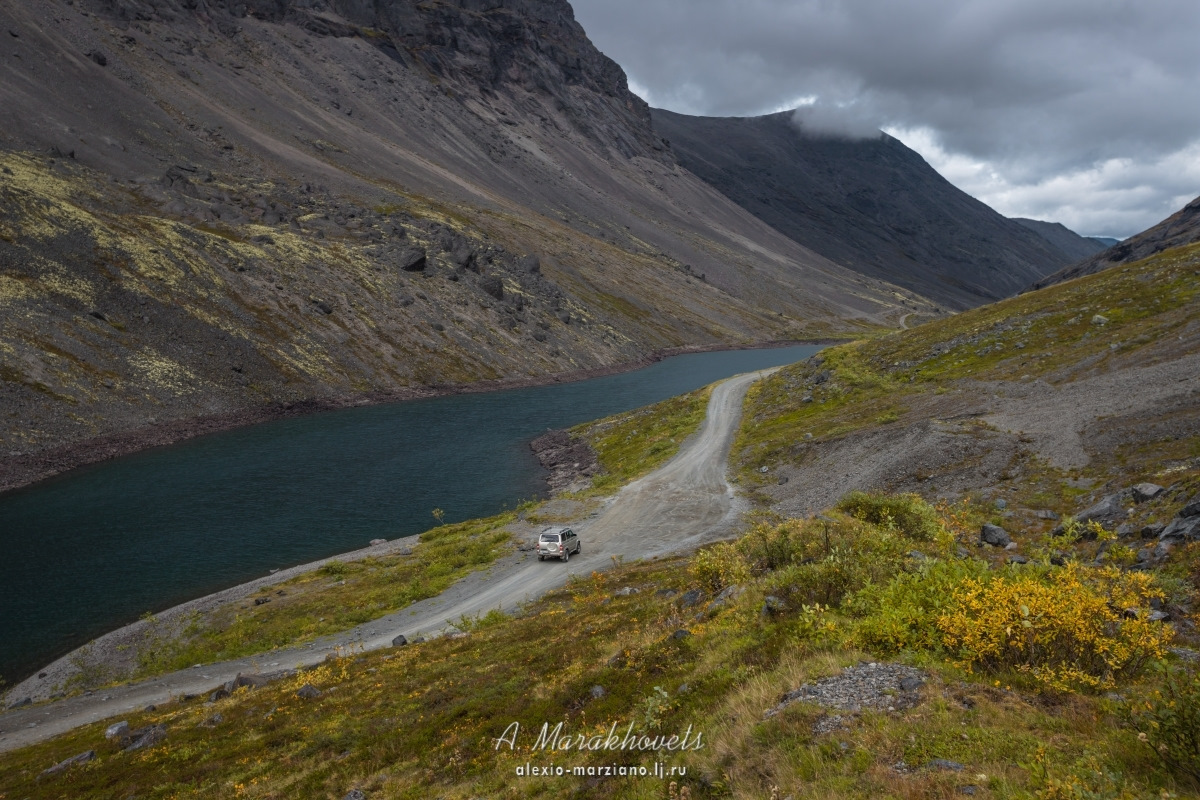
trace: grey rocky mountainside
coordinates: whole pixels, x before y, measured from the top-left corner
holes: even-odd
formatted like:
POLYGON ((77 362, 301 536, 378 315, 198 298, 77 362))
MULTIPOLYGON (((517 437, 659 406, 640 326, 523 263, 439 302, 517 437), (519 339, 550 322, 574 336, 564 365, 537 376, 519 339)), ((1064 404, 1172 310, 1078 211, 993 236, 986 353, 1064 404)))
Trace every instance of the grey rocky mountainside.
POLYGON ((772 227, 821 255, 872 278, 893 282, 953 309, 973 307, 1014 294, 1032 282, 1077 259, 1078 255, 1017 221, 1009 220, 952 185, 909 148, 891 136, 855 140, 807 135, 793 123, 791 111, 751 118, 711 118, 690 116, 654 109, 654 128, 670 143, 681 164, 772 227))
POLYGON ((1097 238, 1081 236, 1060 223, 1024 218, 1010 218, 1015 222, 1037 233, 1049 242, 1065 255, 1073 260, 1080 260, 1106 249, 1113 243, 1106 243, 1097 238))
POLYGON ((1072 264, 1032 284, 1033 289, 1041 288, 1074 278, 1096 273, 1108 268, 1140 260, 1172 248, 1200 242, 1200 197, 1189 203, 1182 209, 1161 222, 1142 232, 1089 257, 1072 264))
POLYGON ((0 486, 10 486, 77 462, 84 442, 90 458, 285 409, 335 404, 453 384, 547 376, 632 362, 666 348, 822 336, 894 321, 905 310, 930 310, 922 298, 843 268, 772 229, 678 165, 618 66, 593 48, 566 2, 209 2, 205 0, 53 0, 30 4, 0 1, 0 310, 6 321, 0 340, 0 486))

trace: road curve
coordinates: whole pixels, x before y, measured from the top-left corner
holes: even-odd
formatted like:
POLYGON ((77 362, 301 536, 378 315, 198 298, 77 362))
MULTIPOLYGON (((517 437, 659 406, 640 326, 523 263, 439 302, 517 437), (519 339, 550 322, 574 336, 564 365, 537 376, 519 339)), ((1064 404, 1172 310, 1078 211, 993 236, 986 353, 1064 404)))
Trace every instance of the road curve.
POLYGON ((680 452, 663 467, 623 488, 599 513, 573 524, 583 542, 583 552, 566 563, 540 562, 526 552, 507 557, 487 570, 468 576, 438 596, 356 628, 300 647, 273 651, 258 656, 206 665, 82 696, 16 709, 0 714, 0 753, 51 738, 80 726, 166 702, 175 696, 206 694, 241 673, 266 672, 316 664, 337 650, 370 650, 389 646, 397 634, 435 636, 466 616, 474 616, 498 608, 513 608, 565 583, 570 576, 609 568, 617 556, 630 559, 683 551, 727 534, 739 512, 733 491, 725 477, 729 449, 741 414, 742 401, 749 386, 774 369, 731 377, 714 387, 702 428, 682 446, 680 452))

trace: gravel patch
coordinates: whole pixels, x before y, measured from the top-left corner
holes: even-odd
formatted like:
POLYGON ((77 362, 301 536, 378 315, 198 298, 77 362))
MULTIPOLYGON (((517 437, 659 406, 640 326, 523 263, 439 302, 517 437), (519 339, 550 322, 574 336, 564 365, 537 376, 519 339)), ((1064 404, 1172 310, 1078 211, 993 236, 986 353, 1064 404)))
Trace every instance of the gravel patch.
MULTIPOLYGON (((809 702, 828 709, 856 714, 865 709, 893 711, 915 707, 921 700, 919 691, 926 681, 926 674, 915 668, 901 665, 870 662, 847 668, 837 675, 826 678, 811 684, 805 684, 783 695, 778 704, 764 713, 765 720, 774 717, 794 702, 809 702)), ((843 726, 847 719, 840 715, 830 715, 819 720, 814 729, 817 733, 829 732, 843 726)))

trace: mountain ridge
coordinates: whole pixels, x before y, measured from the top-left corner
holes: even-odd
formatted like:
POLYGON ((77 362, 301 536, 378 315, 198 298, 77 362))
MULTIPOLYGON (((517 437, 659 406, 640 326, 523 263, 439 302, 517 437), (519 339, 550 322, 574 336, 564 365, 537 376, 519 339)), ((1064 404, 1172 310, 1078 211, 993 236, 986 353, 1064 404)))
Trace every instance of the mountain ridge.
POLYGON ((653 109, 656 128, 670 142, 681 164, 788 237, 867 276, 888 279, 955 309, 971 307, 1016 293, 1031 281, 1075 260, 1039 233, 1006 218, 950 184, 916 153, 888 135, 862 140, 806 135, 794 124, 792 111, 747 118, 704 118, 653 109))

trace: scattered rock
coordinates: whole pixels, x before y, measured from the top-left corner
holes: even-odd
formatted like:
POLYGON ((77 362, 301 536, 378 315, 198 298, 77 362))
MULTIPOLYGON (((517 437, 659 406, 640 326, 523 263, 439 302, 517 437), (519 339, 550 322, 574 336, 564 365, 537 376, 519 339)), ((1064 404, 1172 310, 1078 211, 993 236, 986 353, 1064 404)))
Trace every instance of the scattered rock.
POLYGON ((1149 613, 1147 619, 1151 622, 1166 622, 1171 620, 1171 616, 1169 612, 1157 610, 1149 613))
POLYGON ((1142 503, 1154 499, 1164 491, 1164 487, 1149 483, 1141 483, 1132 487, 1132 498, 1135 503, 1142 503))
POLYGON ((1059 516, 1056 512, 1049 510, 1037 510, 1036 515, 1039 519, 1050 520, 1058 520, 1059 516))
POLYGON ((409 644, 407 637, 401 634, 392 639, 392 643, 391 643, 393 647, 400 647, 405 646, 409 644))
POLYGON ((690 608, 699 604, 703 599, 704 595, 702 591, 698 589, 692 589, 682 595, 679 602, 680 608, 690 608))
POLYGON ((1200 538, 1200 516, 1184 517, 1180 516, 1170 522, 1161 532, 1158 536, 1160 543, 1167 543, 1187 541, 1194 541, 1200 538))
POLYGON ((599 685, 595 685, 589 690, 593 699, 603 699, 608 693, 606 689, 599 685))
POLYGON ((783 612, 787 609, 786 603, 780 598, 774 595, 770 595, 764 598, 764 602, 760 614, 765 617, 773 616, 783 612))
POLYGON ((1082 524, 1091 521, 1102 523, 1111 523, 1126 516, 1126 510, 1124 506, 1130 493, 1124 492, 1104 496, 1100 501, 1076 515, 1076 520, 1082 524))
POLYGON ((963 764, 943 758, 936 758, 928 762, 925 766, 928 769, 932 769, 948 771, 961 771, 965 768, 963 764))
POLYGON ((223 687, 212 692, 209 697, 209 702, 216 702, 222 699, 228 698, 231 694, 230 690, 223 687))
POLYGON ((1013 541, 1007 531, 1000 527, 992 524, 984 524, 981 529, 980 537, 982 542, 986 544, 998 547, 1005 547, 1013 541))
POLYGON ((105 738, 109 740, 120 738, 125 738, 128 734, 130 729, 128 721, 120 721, 109 726, 105 731, 105 738))
POLYGON ((1097 314, 1092 317, 1091 322, 1093 325, 1102 326, 1108 324, 1110 320, 1102 315, 1097 314))
POLYGON ((1028 564, 1028 559, 1024 556, 1017 554, 1015 554, 1008 557, 1007 563, 1012 564, 1028 564))
POLYGON ((94 63, 101 67, 106 67, 108 62, 106 55, 99 51, 91 51, 86 54, 94 63))
POLYGON ((306 684, 296 691, 296 696, 303 699, 316 699, 322 696, 323 692, 310 684, 306 684))
POLYGON ((167 731, 165 725, 159 724, 129 732, 128 743, 123 749, 127 752, 141 750, 161 743, 166 737, 167 731))
POLYGON ((1180 511, 1177 516, 1184 519, 1193 517, 1200 516, 1200 496, 1195 496, 1180 511))
POLYGON ((376 538, 369 541, 370 546, 378 546, 386 544, 388 540, 381 538, 376 538))
POLYGON ((614 596, 623 597, 630 596, 639 592, 637 588, 626 586, 614 592, 614 596))
POLYGON ((259 606, 266 604, 271 602, 271 598, 267 597, 259 597, 254 600, 254 605, 259 606))
POLYGON ((33 703, 31 697, 26 697, 9 704, 8 709, 10 710, 30 705, 33 703))
POLYGON ((710 614, 714 613, 724 606, 730 601, 741 595, 745 590, 743 586, 735 585, 724 588, 707 608, 705 612, 710 614))
POLYGON ((67 759, 43 771, 41 775, 49 775, 58 773, 64 771, 72 766, 89 762, 95 758, 95 750, 90 750, 67 759))
POLYGON ((421 272, 425 270, 427 265, 427 253, 423 248, 417 247, 407 247, 398 254, 396 263, 402 271, 409 272, 421 272))
POLYGON ((479 285, 482 291, 497 300, 502 300, 504 296, 503 282, 498 276, 492 275, 488 275, 480 278, 479 285))
POLYGON ((200 723, 200 727, 210 728, 214 728, 223 723, 224 719, 222 714, 216 713, 206 719, 200 723))
POLYGON ((680 640, 688 638, 692 636, 691 632, 685 629, 677 629, 670 637, 675 640, 680 640))
POLYGON ((1006 499, 997 499, 994 503, 995 508, 1002 510, 1006 509, 1008 505, 1006 499))
POLYGON ((366 800, 367 796, 364 792, 358 789, 353 789, 344 796, 343 800, 366 800))

